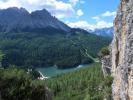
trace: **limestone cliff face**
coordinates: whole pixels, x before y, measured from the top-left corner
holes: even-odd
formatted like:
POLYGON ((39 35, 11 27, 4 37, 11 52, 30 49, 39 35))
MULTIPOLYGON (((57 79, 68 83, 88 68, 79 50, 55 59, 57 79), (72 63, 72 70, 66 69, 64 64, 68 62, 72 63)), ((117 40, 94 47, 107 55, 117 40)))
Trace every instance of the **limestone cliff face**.
POLYGON ((102 69, 104 77, 105 77, 111 74, 111 56, 109 55, 104 56, 101 60, 102 65, 102 69))
POLYGON ((111 57, 112 55, 112 75, 114 78, 113 84, 112 86, 113 88, 112 93, 113 91, 113 96, 114 100, 133 100, 133 0, 121 0, 121 1, 118 12, 117 13, 117 17, 116 17, 114 25, 115 25, 115 31, 114 38, 112 44, 111 57))

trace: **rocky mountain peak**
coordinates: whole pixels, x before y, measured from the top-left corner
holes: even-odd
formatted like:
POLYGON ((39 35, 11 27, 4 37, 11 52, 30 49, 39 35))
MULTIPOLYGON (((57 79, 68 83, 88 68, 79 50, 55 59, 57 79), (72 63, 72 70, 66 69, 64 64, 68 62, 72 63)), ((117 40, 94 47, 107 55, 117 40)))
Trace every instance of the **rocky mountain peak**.
POLYGON ((30 13, 24 8, 10 7, 12 8, 2 9, 0 11, 0 32, 32 32, 37 31, 35 32, 39 31, 43 32, 46 30, 44 29, 50 28, 54 30, 59 30, 63 31, 68 32, 72 29, 71 28, 67 26, 67 25, 60 21, 49 13, 46 9, 40 10, 35 11, 30 13))
POLYGON ((31 16, 38 16, 43 18, 44 16, 44 18, 47 17, 53 17, 51 15, 47 10, 43 9, 44 10, 39 10, 32 12, 31 11, 31 16))

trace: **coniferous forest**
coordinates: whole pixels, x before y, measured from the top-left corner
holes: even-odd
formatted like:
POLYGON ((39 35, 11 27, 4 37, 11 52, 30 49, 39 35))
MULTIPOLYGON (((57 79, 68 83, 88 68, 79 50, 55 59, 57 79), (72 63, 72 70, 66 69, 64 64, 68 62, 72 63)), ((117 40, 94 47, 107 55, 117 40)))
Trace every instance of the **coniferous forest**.
POLYGON ((103 37, 92 34, 85 31, 80 31, 77 29, 73 29, 73 30, 69 35, 67 34, 64 35, 64 34, 60 32, 51 35, 49 32, 49 34, 39 33, 0 33, 0 50, 2 50, 3 51, 5 55, 3 60, 2 62, 5 67, 10 65, 14 65, 22 67, 29 67, 33 68, 37 67, 41 67, 57 65, 59 69, 60 67, 61 69, 65 68, 69 68, 78 66, 80 64, 88 64, 94 62, 94 59, 92 58, 96 58, 98 57, 97 54, 102 47, 106 46, 110 43, 111 39, 112 38, 107 37, 103 37))

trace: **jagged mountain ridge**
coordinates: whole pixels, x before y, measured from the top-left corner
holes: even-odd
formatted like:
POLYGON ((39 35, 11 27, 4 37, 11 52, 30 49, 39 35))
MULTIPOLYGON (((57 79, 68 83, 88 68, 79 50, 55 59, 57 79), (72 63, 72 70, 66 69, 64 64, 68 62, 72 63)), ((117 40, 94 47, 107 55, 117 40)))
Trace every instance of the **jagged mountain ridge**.
MULTIPOLYGON (((29 13, 25 8, 9 7, 11 8, 4 9, 0 9, 0 32, 7 32, 5 33, 12 32, 37 32, 46 33, 50 34, 54 32, 54 34, 57 33, 63 33, 68 34, 66 33, 71 33, 75 28, 74 29, 65 24, 59 20, 55 17, 51 15, 48 11, 44 9, 43 10, 39 10, 29 13)), ((96 29, 93 31, 88 31, 88 33, 97 34, 95 35, 101 36, 105 36, 112 37, 113 31, 113 27, 108 28, 96 29)), ((85 30, 78 28, 78 31, 84 31, 86 34, 85 30)))
POLYGON ((113 27, 111 27, 107 28, 96 29, 91 33, 98 35, 99 36, 112 37, 113 37, 114 29, 113 27))
POLYGON ((43 10, 39 10, 29 13, 26 9, 22 8, 12 7, 11 8, 5 9, 1 9, 0 12, 0 32, 32 32, 41 31, 41 32, 46 29, 49 28, 55 30, 61 30, 63 31, 68 32, 72 29, 71 28, 67 26, 67 25, 60 21, 49 13, 48 11, 44 9, 43 10))

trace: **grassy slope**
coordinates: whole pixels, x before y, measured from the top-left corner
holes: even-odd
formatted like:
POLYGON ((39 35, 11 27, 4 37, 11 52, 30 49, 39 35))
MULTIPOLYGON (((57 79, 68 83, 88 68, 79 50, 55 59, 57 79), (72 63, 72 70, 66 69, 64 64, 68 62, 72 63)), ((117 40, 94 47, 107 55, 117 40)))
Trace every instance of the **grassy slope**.
POLYGON ((91 65, 91 67, 86 68, 70 73, 69 73, 59 76, 48 79, 46 83, 51 90, 53 91, 54 95, 55 95, 54 100, 103 100, 104 97, 109 97, 111 94, 111 88, 112 78, 110 77, 104 78, 102 73, 101 68, 99 63, 95 63, 91 65))

